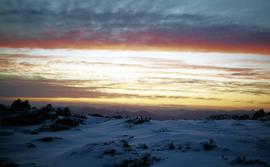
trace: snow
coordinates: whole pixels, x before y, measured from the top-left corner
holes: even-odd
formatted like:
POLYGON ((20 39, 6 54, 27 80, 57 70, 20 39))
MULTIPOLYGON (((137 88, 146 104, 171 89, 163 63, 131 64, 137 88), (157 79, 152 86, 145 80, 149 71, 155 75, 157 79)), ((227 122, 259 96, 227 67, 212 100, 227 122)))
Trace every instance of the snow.
MULTIPOLYGON (((0 129, 0 158, 6 157, 11 158, 14 162, 24 166, 33 166, 50 167, 54 166, 61 167, 70 167, 77 166, 84 167, 93 166, 97 167, 102 166, 115 166, 124 160, 137 159, 149 154, 152 161, 149 165, 157 167, 178 166, 222 167, 234 165, 230 162, 238 157, 245 157, 249 160, 259 160, 270 164, 270 122, 247 120, 243 121, 237 120, 222 120, 218 121, 212 120, 174 120, 158 121, 154 120, 141 124, 131 126, 126 122, 128 118, 118 119, 111 119, 88 116, 84 124, 67 131, 53 132, 42 132, 35 135, 30 134, 30 131, 39 127, 41 125, 31 126, 2 126, 0 129), (211 138, 216 146, 209 150, 204 150, 203 145, 208 143, 211 138), (49 142, 42 142, 38 140, 44 137, 53 137, 53 141, 49 142), (35 144, 36 148, 28 148, 29 143, 35 144), (174 148, 169 147, 172 142, 174 148), (125 141, 129 146, 124 146, 125 141), (148 148, 143 148, 144 143, 148 148)), ((266 165, 254 164, 251 166, 268 166, 266 165)))

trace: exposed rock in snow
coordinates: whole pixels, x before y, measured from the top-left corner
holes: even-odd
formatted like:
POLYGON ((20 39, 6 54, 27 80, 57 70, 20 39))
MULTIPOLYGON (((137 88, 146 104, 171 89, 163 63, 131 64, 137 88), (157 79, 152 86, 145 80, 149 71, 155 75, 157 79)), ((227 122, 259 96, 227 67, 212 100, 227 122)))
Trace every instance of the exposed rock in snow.
POLYGON ((0 158, 13 158, 9 162, 19 165, 32 164, 39 166, 57 167, 88 166, 102 167, 105 166, 113 167, 122 166, 154 166, 158 167, 175 166, 188 166, 217 167, 215 166, 227 167, 237 165, 245 166, 250 165, 257 167, 262 166, 269 166, 270 162, 269 158, 270 152, 270 126, 268 122, 249 120, 223 120, 219 121, 207 120, 174 120, 160 121, 152 120, 146 123, 138 124, 131 128, 126 125, 129 118, 115 119, 100 117, 87 116, 84 124, 65 131, 55 132, 45 131, 32 135, 26 131, 36 130, 39 125, 27 126, 5 126, 1 127, 0 132, 1 137, 0 144, 1 153, 0 158))

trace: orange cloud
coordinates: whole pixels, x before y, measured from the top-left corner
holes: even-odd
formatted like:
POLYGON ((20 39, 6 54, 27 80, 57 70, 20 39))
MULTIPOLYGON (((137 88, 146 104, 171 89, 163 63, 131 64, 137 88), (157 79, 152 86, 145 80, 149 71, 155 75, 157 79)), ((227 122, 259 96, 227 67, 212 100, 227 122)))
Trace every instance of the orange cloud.
POLYGON ((204 52, 214 52, 237 53, 252 53, 270 55, 270 45, 268 42, 262 43, 256 43, 256 39, 252 42, 247 42, 231 43, 227 41, 223 42, 222 41, 218 42, 212 40, 201 38, 183 38, 169 39, 163 36, 149 36, 144 38, 145 34, 131 34, 123 36, 128 40, 123 42, 119 41, 117 42, 111 41, 107 41, 100 42, 94 39, 92 40, 74 40, 64 39, 30 40, 20 40, 16 39, 12 40, 0 40, 0 47, 23 48, 63 48, 86 49, 100 49, 123 50, 149 50, 172 51, 181 51, 204 52), (136 36, 140 35, 140 37, 136 36))

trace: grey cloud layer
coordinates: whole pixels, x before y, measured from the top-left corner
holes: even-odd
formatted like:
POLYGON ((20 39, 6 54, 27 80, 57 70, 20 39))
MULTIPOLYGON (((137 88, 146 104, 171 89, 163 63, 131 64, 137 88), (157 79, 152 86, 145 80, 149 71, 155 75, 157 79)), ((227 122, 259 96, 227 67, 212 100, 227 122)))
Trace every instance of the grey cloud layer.
MULTIPOLYGON (((253 0, 244 0, 232 1, 220 0, 216 1, 196 0, 189 1, 185 0, 180 1, 176 0, 101 0, 37 0, 39 1, 26 0, 22 1, 18 0, 0 0, 0 38, 7 39, 16 37, 20 39, 53 38, 62 38, 69 35, 69 32, 76 31, 81 31, 85 34, 80 38, 92 39, 97 32, 116 35, 127 32, 138 32, 148 30, 155 32, 166 34, 173 38, 175 36, 186 36, 200 34, 204 36, 211 36, 219 40, 218 36, 225 37, 226 32, 230 32, 226 38, 236 37, 242 40, 249 40, 250 34, 263 41, 270 41, 270 34, 269 30, 270 26, 269 19, 270 13, 269 9, 270 5, 270 1, 264 0, 257 2, 253 0), (52 33, 51 37, 46 31, 52 33)), ((109 38, 105 40, 114 40, 109 38)))

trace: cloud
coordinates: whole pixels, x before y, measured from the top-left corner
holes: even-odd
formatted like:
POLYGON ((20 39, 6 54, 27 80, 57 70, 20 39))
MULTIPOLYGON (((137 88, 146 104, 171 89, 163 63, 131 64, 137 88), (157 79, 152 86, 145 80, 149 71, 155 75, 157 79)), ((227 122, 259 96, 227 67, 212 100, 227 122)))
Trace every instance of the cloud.
POLYGON ((203 105, 220 106, 224 105, 231 106, 255 106, 260 105, 266 101, 270 95, 269 68, 264 62, 269 62, 270 57, 266 56, 250 54, 200 53, 193 53, 134 51, 100 51, 57 49, 9 49, 0 49, 4 53, 0 55, 0 98, 28 97, 37 98, 67 98, 80 100, 80 98, 93 99, 97 101, 114 102, 124 103, 128 101, 132 103, 136 102, 141 103, 167 105, 203 105), (248 103, 252 99, 254 103, 248 103))
MULTIPOLYGON (((86 41, 98 45, 119 44, 132 45, 175 46, 187 46, 191 45, 200 46, 204 43, 206 48, 214 45, 218 48, 227 45, 231 47, 236 46, 259 46, 264 48, 269 45, 270 37, 270 24, 266 16, 270 14, 268 8, 270 4, 268 0, 263 0, 258 3, 251 0, 232 2, 222 0, 211 2, 206 0, 182 1, 171 0, 166 2, 157 0, 156 1, 132 0, 116 0, 109 1, 100 0, 78 1, 69 0, 65 1, 41 0, 34 3, 27 0, 23 1, 15 0, 4 0, 0 2, 0 42, 3 46, 5 40, 30 40, 53 41, 58 40, 70 42, 77 46, 83 45, 77 41, 86 41)), ((23 45, 30 45, 30 43, 24 42, 23 45)), ((46 44, 41 44, 44 48, 46 44)))
POLYGON ((0 97, 3 98, 14 97, 14 98, 18 97, 35 98, 89 98, 108 98, 106 99, 115 98, 136 98, 159 99, 173 99, 178 100, 185 99, 208 100, 220 101, 223 99, 217 98, 193 97, 186 96, 182 96, 152 95, 129 94, 117 93, 112 93, 100 92, 98 89, 102 87, 75 87, 65 86, 63 83, 81 82, 79 81, 62 81, 41 79, 37 80, 30 80, 11 78, 5 78, 0 81, 0 97))

